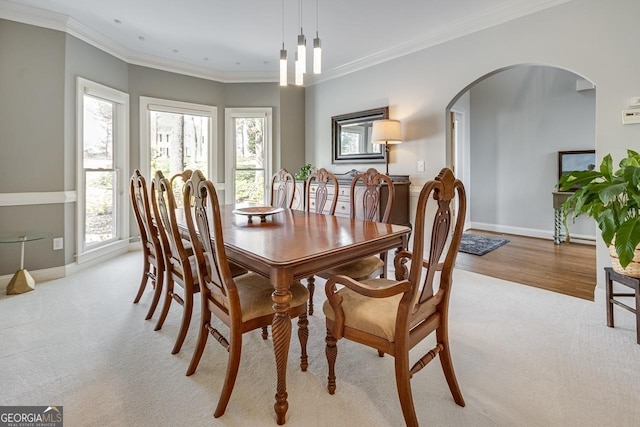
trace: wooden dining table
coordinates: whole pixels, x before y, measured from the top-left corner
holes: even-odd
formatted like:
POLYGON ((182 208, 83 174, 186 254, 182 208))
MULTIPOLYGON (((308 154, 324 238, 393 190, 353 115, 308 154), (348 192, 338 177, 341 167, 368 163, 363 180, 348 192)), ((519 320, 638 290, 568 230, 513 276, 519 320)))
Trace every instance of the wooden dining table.
MULTIPOLYGON (((221 205, 220 209, 223 226, 223 235, 227 258, 249 270, 269 278, 274 288, 272 296, 275 313, 272 323, 272 332, 277 374, 277 387, 275 408, 277 424, 285 424, 288 407, 286 383, 286 372, 292 325, 288 312, 292 296, 290 286, 294 280, 308 277, 316 273, 368 256, 399 248, 406 248, 410 231, 409 227, 287 209, 266 217, 264 222, 254 216, 250 222, 247 216, 234 214, 235 205, 221 205)), ((186 231, 186 226, 182 220, 181 228, 186 231)))

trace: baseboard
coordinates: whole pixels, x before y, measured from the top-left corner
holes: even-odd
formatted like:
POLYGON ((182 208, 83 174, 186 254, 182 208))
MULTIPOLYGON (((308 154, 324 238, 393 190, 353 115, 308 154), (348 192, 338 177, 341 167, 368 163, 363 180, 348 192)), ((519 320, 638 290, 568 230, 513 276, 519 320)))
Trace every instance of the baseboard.
MULTIPOLYGON (((498 233, 510 234, 543 239, 552 240, 554 239, 554 235, 553 231, 510 226, 475 222, 472 221, 470 225, 472 229, 487 231, 498 233)), ((577 235, 571 234, 571 242, 578 243, 595 245, 595 236, 581 235, 577 235)))
MULTIPOLYGON (((122 249, 81 264, 73 263, 62 266, 55 267, 37 270, 29 270, 30 275, 32 276, 36 284, 62 278, 91 266, 95 265, 125 253, 136 251, 140 251, 142 247, 140 240, 133 242, 126 247, 122 249)), ((6 289, 13 275, 13 274, 0 276, 0 294, 6 294, 6 289)))

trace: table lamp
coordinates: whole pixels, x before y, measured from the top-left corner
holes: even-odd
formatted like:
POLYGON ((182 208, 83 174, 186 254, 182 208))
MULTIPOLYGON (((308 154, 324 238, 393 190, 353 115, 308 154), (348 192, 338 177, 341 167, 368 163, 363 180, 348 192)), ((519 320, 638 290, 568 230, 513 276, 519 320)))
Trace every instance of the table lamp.
POLYGON ((388 167, 389 161, 389 144, 398 144, 402 143, 402 130, 400 121, 396 120, 378 120, 373 122, 372 135, 371 143, 376 144, 385 144, 386 174, 389 175, 389 171, 388 167))

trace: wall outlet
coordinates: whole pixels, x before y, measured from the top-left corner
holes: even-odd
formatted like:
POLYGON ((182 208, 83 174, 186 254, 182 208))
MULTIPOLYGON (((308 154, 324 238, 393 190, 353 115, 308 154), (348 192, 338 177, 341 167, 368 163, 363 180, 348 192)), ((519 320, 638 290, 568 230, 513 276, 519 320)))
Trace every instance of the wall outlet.
POLYGON ((629 106, 632 107, 640 106, 640 96, 634 96, 629 98, 629 106))
POLYGON ((425 161, 418 161, 417 164, 417 171, 420 172, 425 172, 425 161))
POLYGON ((53 250, 60 250, 64 248, 64 239, 61 237, 57 238, 54 238, 53 241, 53 250))

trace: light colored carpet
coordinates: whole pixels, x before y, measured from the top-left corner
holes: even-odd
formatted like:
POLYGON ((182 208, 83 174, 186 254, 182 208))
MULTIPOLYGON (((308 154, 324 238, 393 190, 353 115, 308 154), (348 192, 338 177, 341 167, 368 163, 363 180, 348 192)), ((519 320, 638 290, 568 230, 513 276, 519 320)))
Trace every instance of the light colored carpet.
MULTIPOLYGON (((183 349, 177 356, 170 354, 180 319, 178 306, 172 309, 162 331, 153 332, 157 312, 152 321, 144 321, 152 291, 148 291, 138 305, 131 304, 139 281, 142 261, 140 253, 133 252, 59 280, 38 284, 35 293, 0 297, 0 405, 64 405, 65 426, 274 426, 275 365, 271 341, 262 341, 259 330, 245 335, 239 376, 226 412, 219 420, 212 417, 226 367, 226 351, 211 339, 196 373, 189 378, 184 375, 194 347, 198 310, 183 349)), ((640 425, 640 345, 636 345, 633 315, 616 307, 616 329, 606 328, 603 292, 598 288, 595 303, 458 270, 455 279, 451 308, 451 335, 453 362, 467 406, 462 409, 453 402, 437 359, 413 378, 412 385, 418 416, 423 426, 634 426, 640 425)), ((403 420, 396 392, 392 357, 379 358, 374 350, 340 340, 337 364, 338 388, 334 397, 326 392, 327 367, 324 351, 324 320, 321 311, 310 318, 309 372, 301 373, 298 364, 299 349, 295 323, 287 375, 289 399, 287 426, 400 426, 403 420)), ((434 344, 429 340, 411 353, 416 359, 434 344)), ((316 293, 317 307, 321 306, 324 295, 322 285, 316 293)))

